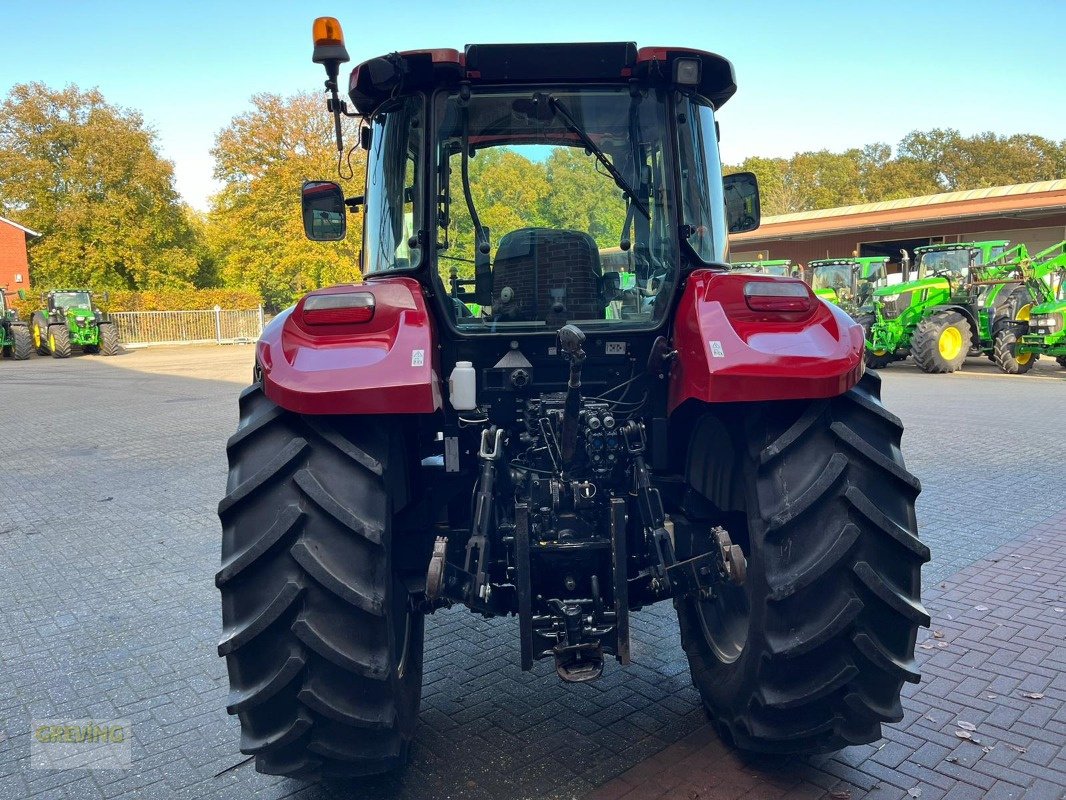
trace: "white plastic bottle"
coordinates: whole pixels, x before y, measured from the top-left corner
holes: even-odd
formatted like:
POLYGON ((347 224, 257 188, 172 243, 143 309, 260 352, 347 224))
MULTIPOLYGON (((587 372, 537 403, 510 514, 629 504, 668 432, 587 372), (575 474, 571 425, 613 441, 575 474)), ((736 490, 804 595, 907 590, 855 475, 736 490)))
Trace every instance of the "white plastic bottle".
POLYGON ((460 411, 476 409, 476 374, 471 361, 458 361, 452 371, 449 378, 449 391, 450 401, 453 408, 460 411))

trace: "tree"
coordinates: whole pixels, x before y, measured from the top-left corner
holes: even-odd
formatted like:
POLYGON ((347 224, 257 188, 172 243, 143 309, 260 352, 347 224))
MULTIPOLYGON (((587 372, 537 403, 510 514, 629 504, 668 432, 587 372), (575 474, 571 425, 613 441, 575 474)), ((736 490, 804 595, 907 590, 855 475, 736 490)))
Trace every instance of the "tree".
POLYGON ((31 241, 30 258, 34 282, 43 287, 66 285, 134 289, 191 286, 198 278, 199 266, 192 252, 197 238, 174 186, 172 165, 158 154, 155 133, 145 125, 140 113, 108 104, 98 90, 83 91, 72 85, 56 91, 40 83, 14 85, 0 109, 0 212, 43 234, 31 241))
MULTIPOLYGON (((358 256, 361 244, 360 217, 350 216, 347 238, 340 242, 327 243, 308 241, 303 231, 300 207, 300 188, 304 180, 338 179, 333 117, 326 112, 324 98, 318 94, 304 93, 288 97, 262 93, 252 97, 253 110, 235 117, 217 136, 212 153, 215 160, 214 176, 225 184, 213 199, 207 222, 208 240, 216 257, 219 276, 225 286, 258 288, 268 306, 280 309, 311 289, 359 279, 358 256)), ((347 194, 361 194, 366 155, 357 146, 349 155, 353 178, 339 181, 347 194)), ((351 148, 358 140, 356 125, 349 122, 345 127, 345 144, 351 148)))
POLYGON ((894 155, 889 144, 876 143, 838 153, 826 151, 796 153, 790 159, 750 157, 737 167, 725 167, 726 173, 741 170, 754 172, 759 180, 763 214, 774 215, 897 199, 945 192, 1059 178, 1066 175, 1066 142, 1058 143, 1039 136, 1024 134, 1002 137, 989 132, 965 138, 955 129, 937 129, 909 133, 899 144, 894 155))
POLYGON ((598 169, 598 162, 583 150, 569 147, 556 147, 546 161, 546 179, 551 188, 551 199, 543 204, 552 227, 589 232, 600 248, 618 247, 626 219, 626 205, 620 189, 616 188, 613 180, 598 169))
POLYGON ((1066 142, 1057 143, 1040 136, 1025 134, 1002 136, 987 132, 965 138, 955 129, 934 129, 927 132, 913 131, 900 142, 898 153, 900 157, 913 159, 921 164, 926 178, 932 180, 940 191, 955 191, 1026 182, 1055 179, 1066 175, 1066 142))
MULTIPOLYGON (((501 237, 508 232, 525 227, 548 225, 541 206, 551 190, 545 175, 544 166, 506 148, 491 147, 480 150, 468 161, 471 194, 482 226, 489 228, 492 247, 498 246, 501 237)), ((442 276, 445 280, 452 267, 463 278, 472 277, 475 242, 474 227, 464 197, 458 156, 453 154, 450 178, 450 205, 449 248, 440 265, 442 276)))

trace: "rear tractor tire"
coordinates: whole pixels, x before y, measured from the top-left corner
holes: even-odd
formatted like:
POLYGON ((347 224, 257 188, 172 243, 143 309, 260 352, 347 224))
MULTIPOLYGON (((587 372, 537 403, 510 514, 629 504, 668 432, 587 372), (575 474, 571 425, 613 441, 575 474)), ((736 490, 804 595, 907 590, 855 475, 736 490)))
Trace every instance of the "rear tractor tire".
POLYGON ((47 333, 47 341, 48 351, 54 358, 61 359, 70 357, 72 351, 70 340, 69 331, 66 325, 60 324, 48 326, 47 333))
POLYGON ((1057 356, 1056 361, 1060 367, 1066 369, 1066 356, 1057 356))
POLYGON ((255 756, 257 771, 311 779, 373 775, 403 766, 417 720, 422 678, 423 616, 409 607, 408 592, 393 568, 392 504, 403 499, 406 483, 397 484, 406 468, 398 429, 386 418, 304 417, 284 411, 267 399, 258 383, 241 394, 239 427, 228 443, 229 474, 227 494, 218 507, 223 530, 222 567, 215 579, 221 592, 224 632, 218 653, 226 657, 231 689, 226 709, 241 720, 241 752, 255 756))
POLYGON ((34 348, 29 328, 23 324, 11 325, 12 345, 10 349, 10 354, 13 359, 18 360, 26 360, 30 358, 34 348))
POLYGON ((119 337, 117 328, 115 324, 111 322, 104 322, 99 324, 99 353, 105 356, 113 356, 118 354, 119 350, 119 337))
POLYGON ((911 340, 911 354, 918 365, 925 373, 953 373, 961 368, 971 348, 972 334, 968 323, 962 315, 953 311, 935 314, 922 320, 917 325, 911 340))
POLYGON ((1018 336, 1015 329, 1009 327, 1001 330, 995 336, 992 356, 994 363, 1006 374, 1023 374, 1030 371, 1040 356, 1035 353, 1016 354, 1016 349, 1018 336))
POLYGON ((928 626, 930 618, 920 603, 920 570, 930 551, 917 537, 914 504, 921 486, 905 468, 899 447, 903 426, 880 403, 878 374, 868 371, 856 387, 836 399, 757 405, 737 411, 709 412, 697 421, 690 446, 688 480, 698 499, 673 523, 679 558, 706 552, 714 540, 713 525, 724 525, 747 558, 747 578, 741 586, 719 585, 709 599, 689 598, 677 605, 683 643, 694 683, 723 737, 744 750, 778 754, 827 752, 880 739, 882 723, 902 720, 900 693, 904 681, 919 682, 913 659, 918 626, 928 626))
POLYGON ((50 355, 50 351, 48 347, 48 323, 42 314, 36 313, 31 318, 30 326, 32 343, 38 355, 46 356, 50 355))

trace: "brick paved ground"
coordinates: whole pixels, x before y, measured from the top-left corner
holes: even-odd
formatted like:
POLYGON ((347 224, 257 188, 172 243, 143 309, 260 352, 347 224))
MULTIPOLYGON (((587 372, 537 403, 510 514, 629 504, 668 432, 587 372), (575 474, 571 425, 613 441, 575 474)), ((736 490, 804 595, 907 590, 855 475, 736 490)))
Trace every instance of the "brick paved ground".
MULTIPOLYGON (((15 467, 0 471, 0 754, 0 797, 232 797, 487 798, 580 797, 677 743, 689 748, 708 735, 668 606, 634 616, 634 665, 589 686, 563 686, 544 662, 531 675, 519 672, 514 621, 485 621, 458 610, 436 614, 428 622, 424 703, 411 767, 404 776, 357 786, 317 787, 255 774, 239 753, 237 725, 224 712, 226 669, 214 652, 219 632, 218 597, 212 582, 218 561, 218 525, 213 511, 225 481, 224 442, 236 423, 236 395, 249 372, 250 348, 141 351, 112 359, 93 357, 0 364, 0 451, 15 467), (133 770, 113 773, 29 769, 29 720, 35 717, 126 718, 134 723, 133 770)), ((886 401, 908 426, 904 442, 909 464, 925 483, 919 509, 923 535, 935 558, 924 573, 929 588, 1063 511, 1061 443, 1042 434, 1066 405, 1066 373, 1052 366, 1021 378, 1002 377, 975 359, 961 375, 933 377, 896 365, 885 372, 886 401)), ((948 696, 937 707, 959 702, 959 692, 999 694, 1000 726, 1061 726, 1062 676, 1050 675, 1041 705, 1011 706, 1017 694, 964 683, 951 692, 944 683, 961 670, 980 667, 1009 678, 1008 668, 973 654, 950 665, 960 625, 971 619, 948 610, 956 619, 937 622, 949 646, 929 652, 928 680, 908 702, 913 709, 930 688, 948 696), (1057 698, 1058 706, 1045 723, 1034 722, 1037 716, 1057 698)), ((882 751, 848 751, 838 768, 875 770, 918 738, 888 739, 882 751)), ((1016 640, 1051 641, 1036 633, 1035 599, 1021 596, 1028 616, 1016 640)), ((1011 753, 998 744, 977 763, 994 764, 1011 753)), ((952 601, 948 589, 929 604, 939 613, 952 601)), ((1038 764, 1048 751, 1035 748, 1019 764, 1038 764)), ((974 717, 980 739, 994 723, 974 717)), ((770 766, 744 766, 766 777, 770 766)), ((810 768, 831 775, 830 762, 810 768)), ((908 727, 889 736, 914 737, 908 727)), ((1025 659, 1043 651, 1027 647, 1025 659)))
POLYGON ((707 725, 595 791, 590 800, 652 800, 659 797, 692 800, 847 797, 853 800, 1012 798, 1059 800, 1066 795, 1066 517, 1065 512, 1040 525, 1018 541, 969 566, 929 594, 926 604, 933 618, 932 628, 919 635, 918 661, 924 678, 920 686, 906 685, 903 723, 886 728, 883 741, 829 756, 773 762, 742 758, 725 746, 707 725))

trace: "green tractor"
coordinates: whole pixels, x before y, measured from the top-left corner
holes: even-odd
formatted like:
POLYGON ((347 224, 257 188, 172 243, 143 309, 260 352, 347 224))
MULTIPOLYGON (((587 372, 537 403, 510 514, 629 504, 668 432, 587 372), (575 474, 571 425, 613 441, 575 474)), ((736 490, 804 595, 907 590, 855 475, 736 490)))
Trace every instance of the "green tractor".
POLYGON ((779 259, 777 260, 769 260, 731 263, 730 269, 734 271, 749 273, 788 277, 794 276, 798 270, 792 266, 792 259, 779 259))
POLYGON ((1066 326, 1063 321, 1066 316, 1066 240, 1033 257, 1032 277, 1048 285, 1046 301, 1033 306, 1029 311, 1027 330, 1020 337, 1017 344, 1017 351, 1022 354, 1030 354, 1035 358, 1042 354, 1054 357, 1059 365, 1066 369, 1066 326))
MULTIPOLYGON (((34 312, 30 326, 33 345, 39 354, 62 358, 70 357, 73 346, 81 347, 85 353, 115 356, 119 349, 119 339, 117 327, 105 314, 93 305, 91 291, 83 289, 62 289, 49 292, 44 297, 48 309, 34 312)), ((105 292, 104 303, 109 298, 105 292)))
POLYGON ((858 318, 860 314, 873 312, 873 293, 875 289, 888 285, 888 256, 832 258, 814 260, 808 263, 808 282, 814 290, 816 296, 841 307, 853 317, 858 318))
POLYGON ((20 319, 16 310, 7 306, 7 292, 0 287, 0 351, 3 357, 10 357, 16 360, 24 360, 29 358, 32 352, 31 337, 26 323, 20 319))
POLYGON ((1008 374, 1027 373, 1035 360, 1029 355, 1014 352, 1019 322, 1026 318, 1033 303, 1042 301, 1047 293, 1047 284, 1027 278, 1020 266, 1030 258, 1023 244, 1008 251, 1009 240, 979 242, 931 245, 915 249, 917 279, 874 290, 874 313, 859 320, 867 331, 867 366, 878 368, 911 355, 922 370, 929 373, 950 373, 960 369, 967 355, 986 355, 1008 374))

